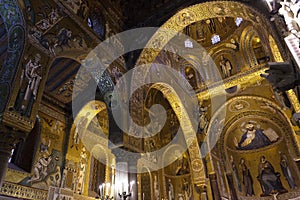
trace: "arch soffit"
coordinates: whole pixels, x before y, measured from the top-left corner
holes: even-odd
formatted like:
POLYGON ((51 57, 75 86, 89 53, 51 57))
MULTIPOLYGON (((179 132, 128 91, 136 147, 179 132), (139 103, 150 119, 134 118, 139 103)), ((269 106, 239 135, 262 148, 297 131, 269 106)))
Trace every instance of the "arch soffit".
MULTIPOLYGON (((82 107, 76 116, 73 122, 72 126, 70 130, 70 134, 73 135, 75 131, 77 125, 80 119, 87 116, 87 121, 86 126, 80 131, 79 136, 80 139, 83 144, 88 151, 92 153, 95 149, 100 148, 104 149, 107 164, 109 161, 110 163, 110 154, 107 152, 110 152, 107 146, 108 145, 100 135, 96 134, 92 134, 91 132, 87 131, 86 131, 88 126, 96 115, 106 109, 106 104, 103 102, 96 100, 89 102, 82 107), (87 115, 89 112, 88 117, 87 115)), ((72 137, 70 137, 70 140, 72 140, 72 137)))
MULTIPOLYGON (((234 17, 232 18, 240 17, 252 23, 254 27, 259 27, 263 25, 269 27, 268 30, 270 30, 270 34, 274 36, 273 30, 270 24, 264 16, 260 13, 252 8, 248 6, 238 2, 226 1, 217 1, 215 2, 207 2, 198 4, 185 8, 178 12, 159 28, 159 30, 155 33, 147 44, 145 49, 142 52, 137 62, 136 61, 136 66, 143 65, 149 63, 153 63, 161 51, 157 49, 163 49, 164 46, 175 36, 177 32, 181 32, 184 28, 192 24, 192 23, 210 18, 223 17, 234 17)), ((138 70, 143 77, 139 76, 133 76, 132 84, 131 89, 135 88, 134 84, 139 84, 140 80, 145 80, 148 74, 146 68, 138 70), (134 77, 139 77, 138 80, 134 77)), ((281 45, 279 47, 282 52, 281 45)))
MULTIPOLYGON (((165 23, 161 27, 148 42, 147 46, 156 46, 164 47, 175 35, 175 31, 180 32, 186 27, 192 23, 210 18, 223 17, 234 17, 232 18, 240 17, 248 21, 252 22, 255 26, 259 26, 262 24, 269 26, 269 22, 267 22, 266 18, 261 14, 259 12, 248 6, 238 2, 226 1, 218 1, 214 2, 207 2, 188 7, 178 12, 165 23), (155 44, 157 42, 157 38, 160 38, 161 45, 155 44), (174 31, 167 32, 168 29, 174 31)), ((144 49, 141 54, 137 62, 137 65, 148 63, 154 61, 159 52, 159 51, 149 48, 151 49, 144 49)))
POLYGON ((89 102, 83 106, 75 117, 74 121, 72 125, 71 132, 74 131, 75 127, 75 125, 79 120, 79 118, 85 116, 88 112, 89 114, 88 119, 88 123, 87 123, 88 125, 91 121, 97 114, 106 109, 106 104, 104 102, 96 100, 89 102))
POLYGON ((157 89, 157 90, 162 92, 162 93, 166 98, 170 104, 176 115, 180 123, 184 136, 185 139, 188 146, 188 150, 190 158, 191 165, 192 177, 195 183, 200 184, 204 184, 205 182, 205 173, 203 163, 201 159, 200 150, 198 144, 196 135, 187 112, 184 107, 180 99, 172 87, 164 83, 156 83, 151 86, 149 90, 152 88, 157 89), (182 124, 186 124, 183 127, 182 124))
POLYGON ((251 66, 257 65, 258 64, 256 60, 254 52, 252 48, 252 41, 255 36, 258 36, 262 41, 262 38, 254 28, 255 27, 249 26, 243 30, 243 31, 240 38, 240 42, 243 55, 246 59, 247 63, 251 66))

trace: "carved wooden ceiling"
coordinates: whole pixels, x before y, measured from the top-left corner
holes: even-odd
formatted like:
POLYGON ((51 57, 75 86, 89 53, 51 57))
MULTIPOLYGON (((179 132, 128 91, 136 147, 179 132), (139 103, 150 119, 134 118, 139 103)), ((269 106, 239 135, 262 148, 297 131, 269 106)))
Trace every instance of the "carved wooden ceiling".
MULTIPOLYGON (((159 26, 161 25, 178 11, 184 8, 195 4, 210 1, 208 0, 188 0, 190 1, 182 0, 129 0, 102 0, 97 2, 109 11, 114 11, 113 15, 117 16, 124 24, 123 28, 128 29, 133 27, 154 26, 159 26)), ((250 4, 250 5, 262 10, 267 12, 267 10, 263 10, 266 6, 262 6, 263 1, 249 0, 235 0, 241 2, 250 4)), ((96 1, 91 1, 92 5, 96 1)))
POLYGON ((129 29, 134 27, 153 26, 160 26, 168 19, 178 11, 186 7, 194 4, 204 2, 208 0, 191 0, 187 1, 183 0, 146 0, 105 0, 97 1, 89 0, 89 7, 92 12, 97 11, 98 15, 101 11, 104 18, 112 24, 117 26, 123 30, 129 29))
POLYGON ((77 62, 75 60, 64 58, 58 58, 53 62, 49 72, 48 78, 46 83, 46 87, 45 91, 53 97, 60 100, 63 103, 69 103, 72 99, 72 95, 75 77, 78 70, 81 65, 77 62))

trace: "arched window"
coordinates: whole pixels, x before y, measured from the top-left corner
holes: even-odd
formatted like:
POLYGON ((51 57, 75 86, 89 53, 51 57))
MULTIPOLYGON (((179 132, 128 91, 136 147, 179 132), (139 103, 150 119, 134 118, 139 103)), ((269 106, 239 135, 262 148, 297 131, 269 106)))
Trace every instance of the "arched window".
POLYGON ((267 56, 266 55, 265 51, 261 42, 261 40, 258 36, 254 36, 252 40, 252 47, 256 58, 258 63, 260 64, 269 61, 269 57, 267 56))
POLYGON ((96 6, 92 6, 90 9, 89 17, 87 18, 87 22, 89 26, 90 27, 94 30, 99 37, 103 39, 105 38, 105 31, 106 33, 105 26, 105 21, 100 9, 96 6))

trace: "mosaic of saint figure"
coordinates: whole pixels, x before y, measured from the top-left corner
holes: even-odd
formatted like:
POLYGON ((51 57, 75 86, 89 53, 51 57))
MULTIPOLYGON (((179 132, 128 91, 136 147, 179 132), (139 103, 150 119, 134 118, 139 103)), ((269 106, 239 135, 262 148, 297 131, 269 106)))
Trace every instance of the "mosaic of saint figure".
POLYGON ((79 192, 77 193, 82 194, 84 190, 84 184, 86 172, 87 164, 88 164, 88 160, 86 151, 85 147, 82 147, 82 149, 80 155, 79 172, 78 172, 76 192, 79 192))
POLYGON ((168 192, 169 200, 174 200, 174 189, 170 179, 168 179, 168 192))
POLYGON ((155 174, 154 179, 154 194, 155 200, 159 200, 160 198, 160 194, 159 185, 157 180, 157 176, 155 174))
POLYGON ((192 200, 192 190, 190 182, 187 178, 184 178, 183 181, 182 187, 182 191, 184 199, 185 200, 192 200))
POLYGON ((258 173, 259 171, 258 177, 257 177, 261 185, 262 190, 263 192, 262 196, 271 195, 273 194, 286 192, 286 191, 283 187, 280 178, 280 173, 276 172, 275 171, 275 170, 271 163, 265 159, 265 156, 261 156, 260 158, 260 162, 258 168, 258 173))
POLYGON ((207 130, 209 122, 207 117, 207 113, 208 107, 206 106, 207 107, 200 106, 202 107, 199 107, 200 116, 198 117, 200 117, 199 121, 198 130, 199 133, 205 133, 207 130))
POLYGON ((253 184, 253 180, 251 175, 250 172, 250 171, 245 163, 245 159, 243 158, 241 158, 239 166, 241 170, 242 178, 242 182, 244 186, 244 190, 245 196, 254 196, 253 184))
POLYGON ((292 173, 289 166, 287 157, 286 156, 286 155, 281 152, 279 152, 280 156, 280 165, 283 173, 291 189, 295 189, 296 187, 294 179, 292 175, 292 173))
POLYGON ((183 156, 182 156, 178 158, 176 162, 175 175, 184 175, 189 173, 189 166, 187 158, 186 158, 183 156))
POLYGON ((41 56, 40 54, 36 54, 33 59, 30 59, 27 63, 25 67, 22 71, 22 73, 20 83, 20 89, 16 103, 15 107, 16 111, 20 112, 21 114, 26 116, 28 117, 30 116, 33 105, 37 98, 38 94, 39 86, 42 79, 42 65, 40 64, 41 56))
POLYGON ((238 185, 238 189, 241 193, 242 190, 239 176, 237 167, 236 166, 233 159, 233 157, 231 154, 230 159, 231 166, 232 168, 233 176, 237 185, 238 185))
POLYGON ((229 60, 223 56, 221 56, 220 65, 223 75, 224 73, 225 78, 226 78, 232 75, 232 66, 229 60))
MULTIPOLYGON (((78 121, 76 125, 73 137, 73 143, 71 147, 71 149, 74 145, 78 145, 79 143, 80 136, 82 136, 83 132, 87 125, 88 119, 88 118, 90 114, 91 113, 87 112, 86 115, 81 117, 78 121)), ((76 147, 77 149, 77 146, 76 147)))

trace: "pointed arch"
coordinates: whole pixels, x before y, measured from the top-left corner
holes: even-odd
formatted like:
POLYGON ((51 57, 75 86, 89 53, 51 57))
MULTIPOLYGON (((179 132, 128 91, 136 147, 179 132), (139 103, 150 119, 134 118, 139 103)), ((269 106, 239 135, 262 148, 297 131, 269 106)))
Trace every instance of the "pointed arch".
POLYGON ((253 26, 247 26, 243 31, 241 35, 241 41, 240 41, 242 52, 244 53, 244 57, 246 61, 246 65, 251 68, 258 65, 258 62, 255 55, 254 50, 252 47, 252 42, 255 36, 260 38, 257 32, 254 28, 253 26))
POLYGON ((273 35, 269 35, 269 41, 271 49, 273 56, 275 62, 284 62, 284 59, 283 59, 278 47, 273 37, 271 36, 273 35))
MULTIPOLYGON (((232 17, 234 18, 239 17, 251 22, 256 28, 260 28, 265 29, 261 26, 266 26, 272 33, 272 29, 270 23, 262 14, 250 7, 244 4, 238 2, 226 1, 214 1, 210 2, 207 2, 194 5, 183 9, 178 12, 165 23, 161 26, 161 30, 159 29, 148 42, 146 47, 141 54, 136 64, 138 66, 148 63, 152 63, 160 52, 158 49, 162 49, 176 34, 177 32, 181 32, 184 28, 190 25, 195 22, 211 18, 221 17, 232 17), (158 47, 155 49, 151 48, 146 48, 149 47, 158 47), (170 30, 172 31, 165 31, 170 30)), ((147 75, 147 72, 142 73, 144 75, 143 79, 145 79, 147 75)), ((134 85, 135 80, 131 81, 134 85)), ((138 75, 139 79, 142 78, 138 75)), ((136 88, 133 85, 132 88, 136 88)))
POLYGON ((89 125, 94 117, 99 113, 106 109, 106 105, 105 103, 100 101, 95 100, 89 102, 83 106, 76 116, 72 125, 70 132, 70 139, 69 144, 72 144, 72 139, 74 139, 74 134, 78 134, 78 137, 89 152, 92 152, 93 148, 98 145, 106 146, 107 148, 108 143, 104 140, 105 136, 102 130, 98 130, 100 131, 96 133, 91 133, 91 132, 87 130, 88 124, 89 125), (86 117, 86 121, 84 126, 79 131, 77 130, 76 129, 79 124, 80 119, 81 119, 86 117), (78 131, 78 133, 74 132, 78 131))
POLYGON ((203 162, 202 162, 201 158, 201 154, 196 135, 196 133, 191 122, 190 117, 185 109, 181 100, 177 93, 176 93, 172 87, 167 84, 163 83, 156 83, 150 87, 153 88, 161 92, 165 97, 170 104, 176 115, 178 119, 181 126, 186 144, 187 145, 190 158, 191 166, 191 172, 194 183, 201 185, 205 185, 206 180, 203 162))

